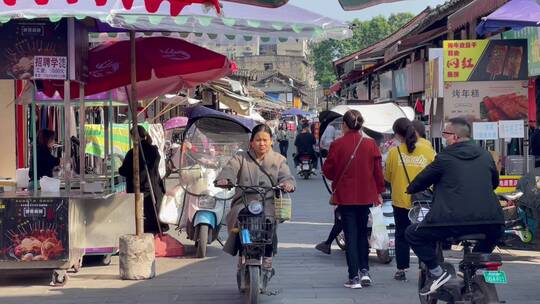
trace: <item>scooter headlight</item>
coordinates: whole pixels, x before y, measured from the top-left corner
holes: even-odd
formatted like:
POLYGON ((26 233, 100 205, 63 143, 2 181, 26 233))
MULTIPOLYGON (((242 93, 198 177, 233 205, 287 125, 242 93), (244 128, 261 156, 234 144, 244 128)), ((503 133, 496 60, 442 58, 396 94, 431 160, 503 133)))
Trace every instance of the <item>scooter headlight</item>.
POLYGON ((248 205, 248 211, 254 215, 258 215, 262 213, 263 211, 263 204, 259 201, 251 201, 248 205))
POLYGON ((198 199, 198 207, 202 209, 214 209, 216 206, 216 201, 214 198, 207 196, 203 196, 198 199))

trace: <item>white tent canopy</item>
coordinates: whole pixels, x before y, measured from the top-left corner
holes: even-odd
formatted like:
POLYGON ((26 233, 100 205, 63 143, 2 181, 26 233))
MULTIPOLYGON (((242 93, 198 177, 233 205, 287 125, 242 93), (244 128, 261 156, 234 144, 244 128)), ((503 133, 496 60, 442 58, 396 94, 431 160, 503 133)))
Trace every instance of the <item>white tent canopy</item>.
POLYGON ((392 128, 395 121, 400 118, 405 117, 413 121, 414 117, 414 110, 409 107, 401 107, 394 103, 385 103, 381 104, 357 105, 340 105, 333 108, 330 111, 343 115, 350 110, 358 110, 362 115, 364 119, 364 127, 370 130, 380 133, 393 133, 392 128))

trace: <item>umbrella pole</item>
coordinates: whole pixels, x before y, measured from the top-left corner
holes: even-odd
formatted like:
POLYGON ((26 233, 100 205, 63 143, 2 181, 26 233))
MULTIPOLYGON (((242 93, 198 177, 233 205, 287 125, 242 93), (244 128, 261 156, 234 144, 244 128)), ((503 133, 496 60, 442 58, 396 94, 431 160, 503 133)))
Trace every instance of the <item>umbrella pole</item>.
POLYGON ((154 238, 153 234, 144 234, 143 215, 143 198, 140 191, 139 152, 140 139, 137 129, 137 105, 136 70, 136 49, 135 32, 130 30, 131 58, 131 96, 129 99, 129 110, 131 114, 132 125, 133 149, 133 178, 135 198, 136 235, 124 235, 120 237, 119 244, 119 258, 120 277, 123 279, 132 280, 151 279, 156 275, 155 268, 155 259, 154 238))
POLYGON ((132 122, 133 150, 133 178, 135 198, 136 236, 140 236, 144 233, 143 216, 143 198, 140 189, 140 179, 139 156, 140 138, 137 129, 138 122, 137 109, 137 94, 136 71, 136 47, 135 32, 130 30, 131 60, 130 58, 131 68, 131 97, 129 100, 131 104, 130 106, 132 122))

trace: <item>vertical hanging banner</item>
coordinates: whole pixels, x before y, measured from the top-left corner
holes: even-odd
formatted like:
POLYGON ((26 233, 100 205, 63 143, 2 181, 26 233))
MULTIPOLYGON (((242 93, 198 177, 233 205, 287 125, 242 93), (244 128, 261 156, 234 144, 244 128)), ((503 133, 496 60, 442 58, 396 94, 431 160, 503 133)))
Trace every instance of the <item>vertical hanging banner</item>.
POLYGON ((450 40, 444 41, 444 82, 481 81, 494 81, 525 80, 528 78, 527 53, 527 40, 521 39, 514 39, 510 40, 450 40))

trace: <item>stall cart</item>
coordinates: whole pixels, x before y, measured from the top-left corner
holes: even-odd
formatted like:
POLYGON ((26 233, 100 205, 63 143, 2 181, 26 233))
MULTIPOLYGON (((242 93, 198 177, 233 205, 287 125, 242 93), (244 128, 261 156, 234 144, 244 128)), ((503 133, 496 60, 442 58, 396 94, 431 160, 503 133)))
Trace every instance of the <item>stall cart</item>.
POLYGON ((72 192, 48 193, 35 191, 30 193, 14 192, 0 193, 0 270, 15 270, 48 269, 52 271, 51 285, 64 285, 68 279, 67 270, 78 271, 82 264, 82 258, 88 248, 103 248, 104 245, 114 249, 120 235, 131 233, 134 229, 134 211, 129 201, 133 201, 133 195, 123 193, 103 195, 86 194, 79 192, 72 192))

